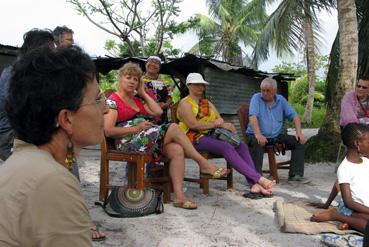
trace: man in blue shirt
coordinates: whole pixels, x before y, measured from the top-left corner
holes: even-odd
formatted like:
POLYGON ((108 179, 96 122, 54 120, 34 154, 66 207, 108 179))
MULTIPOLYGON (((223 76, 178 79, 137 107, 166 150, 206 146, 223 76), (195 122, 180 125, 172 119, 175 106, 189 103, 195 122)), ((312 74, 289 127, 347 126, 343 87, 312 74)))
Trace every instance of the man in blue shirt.
POLYGON ((311 181, 305 178, 304 177, 304 144, 306 140, 301 131, 301 122, 296 112, 283 96, 277 94, 277 81, 271 78, 265 78, 260 84, 261 92, 254 94, 251 100, 249 110, 249 124, 247 130, 249 137, 250 152, 257 170, 262 174, 262 168, 264 152, 264 146, 271 143, 276 142, 285 144, 287 148, 291 150, 291 162, 288 180, 293 182, 306 183, 311 181), (285 119, 295 122, 296 136, 286 135, 283 124, 285 119))

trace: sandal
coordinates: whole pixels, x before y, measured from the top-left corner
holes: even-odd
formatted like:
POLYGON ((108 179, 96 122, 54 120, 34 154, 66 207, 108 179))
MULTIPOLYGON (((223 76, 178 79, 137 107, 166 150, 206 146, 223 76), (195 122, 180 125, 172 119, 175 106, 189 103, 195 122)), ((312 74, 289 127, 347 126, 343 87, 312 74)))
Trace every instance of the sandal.
POLYGON ((92 237, 92 241, 103 241, 107 238, 106 237, 103 232, 100 231, 100 229, 101 225, 97 223, 91 223, 93 224, 90 229, 91 231, 92 236, 90 237, 92 237))
POLYGON ((269 198, 273 197, 273 194, 269 195, 264 194, 260 192, 253 192, 249 191, 251 192, 247 192, 243 194, 243 197, 250 199, 256 199, 269 198))
POLYGON ((345 238, 341 235, 333 234, 323 234, 321 238, 321 242, 328 246, 338 246, 336 247, 343 246, 347 246, 347 242, 345 238))
POLYGON ((227 177, 227 176, 230 172, 231 171, 225 168, 218 168, 213 174, 205 173, 200 172, 200 176, 204 178, 208 178, 215 179, 223 178, 227 177), (226 169, 226 173, 222 174, 225 171, 226 169))
POLYGON ((184 202, 173 202, 173 206, 175 207, 191 210, 197 209, 197 207, 196 203, 193 202, 189 200, 188 200, 184 202))

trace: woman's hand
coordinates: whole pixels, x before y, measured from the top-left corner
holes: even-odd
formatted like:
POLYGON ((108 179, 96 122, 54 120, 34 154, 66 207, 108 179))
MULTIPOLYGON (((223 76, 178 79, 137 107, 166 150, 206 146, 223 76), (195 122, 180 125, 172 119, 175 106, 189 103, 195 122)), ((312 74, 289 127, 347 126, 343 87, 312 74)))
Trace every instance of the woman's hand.
POLYGON ((214 127, 217 128, 222 127, 223 123, 224 125, 224 120, 222 118, 218 118, 220 119, 215 119, 217 120, 213 121, 214 123, 214 127))
POLYGON ((228 130, 233 133, 236 133, 237 132, 236 129, 232 123, 226 122, 224 123, 220 126, 220 127, 224 128, 228 130))
POLYGON ((148 129, 153 127, 154 125, 154 124, 150 122, 145 120, 146 121, 141 122, 138 126, 137 124, 138 130, 138 132, 140 132, 148 129))
POLYGON ((137 88, 137 92, 138 96, 142 97, 143 99, 144 95, 145 93, 146 95, 145 86, 143 82, 139 88, 137 88))

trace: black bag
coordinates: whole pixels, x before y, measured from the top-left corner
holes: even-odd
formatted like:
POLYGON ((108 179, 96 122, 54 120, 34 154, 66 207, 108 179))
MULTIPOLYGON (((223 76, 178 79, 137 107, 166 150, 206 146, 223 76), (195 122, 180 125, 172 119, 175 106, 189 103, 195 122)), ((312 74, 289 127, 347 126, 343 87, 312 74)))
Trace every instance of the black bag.
POLYGON ((240 146, 241 142, 241 141, 240 137, 236 134, 233 133, 227 129, 223 128, 214 128, 209 134, 217 138, 217 139, 225 141, 229 143, 235 147, 236 148, 240 146))
POLYGON ((147 215, 155 213, 156 214, 161 214, 164 210, 164 206, 162 200, 162 191, 151 187, 147 187, 142 191, 135 189, 129 189, 125 186, 117 186, 113 187, 109 196, 104 204, 97 202, 94 204, 102 206, 104 210, 109 216, 114 217, 122 218, 131 217, 138 217, 147 215))

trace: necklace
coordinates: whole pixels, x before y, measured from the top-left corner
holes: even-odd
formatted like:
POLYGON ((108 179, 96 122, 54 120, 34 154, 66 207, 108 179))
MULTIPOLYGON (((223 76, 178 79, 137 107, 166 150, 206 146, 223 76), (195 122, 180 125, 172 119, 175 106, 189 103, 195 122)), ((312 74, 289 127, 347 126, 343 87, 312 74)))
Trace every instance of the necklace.
POLYGON ((146 77, 148 79, 153 80, 157 80, 159 77, 158 73, 157 75, 151 76, 146 73, 145 72, 144 77, 146 77))

